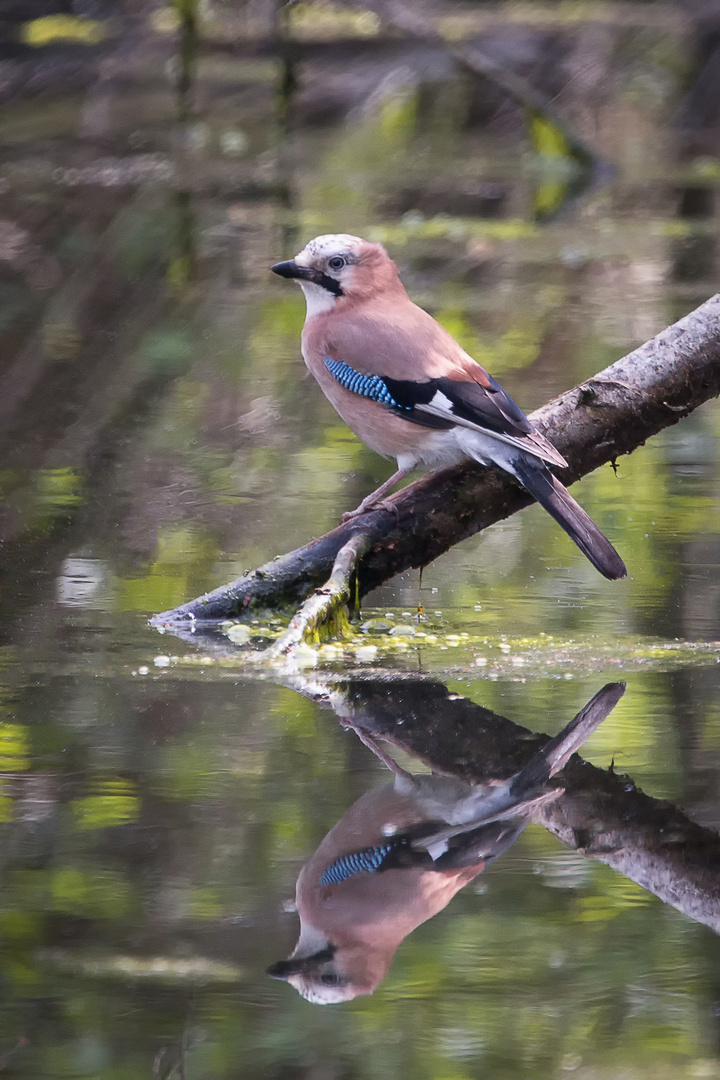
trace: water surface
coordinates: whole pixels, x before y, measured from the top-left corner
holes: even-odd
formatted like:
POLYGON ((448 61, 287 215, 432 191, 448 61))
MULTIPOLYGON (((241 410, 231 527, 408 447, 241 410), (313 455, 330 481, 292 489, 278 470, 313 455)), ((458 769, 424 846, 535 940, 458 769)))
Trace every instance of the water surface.
MULTIPOLYGON (((303 297, 266 270, 320 232, 352 232, 386 242, 413 297, 430 310, 529 410, 620 357, 717 290, 718 133, 691 126, 692 36, 668 7, 606 6, 594 20, 566 24, 560 8, 470 12, 493 49, 521 67, 616 171, 577 196, 570 163, 533 138, 522 111, 496 88, 468 78, 434 50, 420 51, 361 27, 302 23, 296 90, 281 98, 282 68, 275 45, 247 45, 241 5, 209 5, 196 55, 186 26, 185 92, 177 95, 178 37, 169 11, 115 25, 103 44, 51 43, 8 53, 0 138, 0 343, 2 601, 0 991, 0 1065, 14 1076, 365 1077, 718 1077, 717 934, 596 858, 571 849, 538 824, 399 948, 389 975, 372 997, 318 1009, 263 973, 295 944, 294 884, 301 865, 356 799, 386 778, 383 766, 320 700, 223 660, 211 644, 160 637, 145 620, 323 532, 388 474, 391 466, 358 444, 305 375, 298 349, 303 297)), ((625 557, 629 580, 607 584, 537 506, 454 549, 423 572, 404 575, 369 597, 365 615, 412 623, 421 604, 439 642, 351 663, 369 675, 432 675, 454 692, 534 732, 556 733, 606 681, 627 679, 624 699, 583 748, 583 757, 711 828, 720 825, 718 671, 712 644, 720 639, 718 502, 720 413, 714 401, 617 464, 587 477, 572 490, 625 557), (648 638, 708 643, 708 652, 676 662, 644 654, 625 666, 626 648, 648 638), (596 643, 593 663, 567 652, 546 665, 511 662, 540 652, 540 634, 561 644, 596 643)), ((336 656, 305 676, 343 680, 347 666, 336 656)))

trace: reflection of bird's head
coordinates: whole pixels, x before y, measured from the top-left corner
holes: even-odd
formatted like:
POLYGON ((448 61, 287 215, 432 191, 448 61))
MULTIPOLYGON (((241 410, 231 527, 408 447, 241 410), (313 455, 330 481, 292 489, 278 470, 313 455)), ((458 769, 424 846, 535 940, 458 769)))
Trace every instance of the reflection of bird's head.
POLYGON ((392 955, 388 956, 361 943, 339 949, 330 944, 325 948, 309 956, 301 957, 295 955, 290 959, 278 962, 268 969, 267 975, 289 982, 304 999, 316 1004, 333 1004, 351 1000, 358 996, 372 994, 387 973, 392 955))
POLYGON ((377 293, 387 294, 399 289, 404 291, 399 279, 396 267, 382 246, 348 234, 331 234, 318 237, 308 243, 294 259, 276 264, 270 269, 280 276, 297 280, 304 292, 308 308, 308 317, 334 309, 339 301, 344 300, 343 306, 366 299, 377 293))

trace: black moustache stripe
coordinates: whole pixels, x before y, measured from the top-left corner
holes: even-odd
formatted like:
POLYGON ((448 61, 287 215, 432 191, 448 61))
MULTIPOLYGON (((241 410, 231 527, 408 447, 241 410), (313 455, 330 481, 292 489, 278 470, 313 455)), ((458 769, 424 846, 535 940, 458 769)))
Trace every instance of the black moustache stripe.
POLYGON ((340 284, 337 280, 323 272, 319 272, 313 277, 313 281, 337 297, 341 297, 345 295, 343 290, 340 284))

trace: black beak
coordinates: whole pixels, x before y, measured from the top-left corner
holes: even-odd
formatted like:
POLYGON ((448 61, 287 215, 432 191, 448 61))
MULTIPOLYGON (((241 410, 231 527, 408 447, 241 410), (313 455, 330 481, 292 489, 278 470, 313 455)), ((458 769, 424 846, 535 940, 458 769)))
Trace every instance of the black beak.
POLYGON ((315 268, 301 266, 294 260, 289 260, 272 265, 269 270, 282 277, 289 279, 298 279, 310 281, 338 297, 342 297, 344 293, 339 281, 315 268))
POLYGON ((266 974, 273 979, 286 980, 292 975, 302 973, 304 968, 300 961, 284 960, 286 961, 280 961, 272 965, 266 970, 266 974))
POLYGON ((311 970, 322 963, 332 960, 336 950, 335 945, 329 944, 326 948, 306 957, 297 957, 277 962, 267 969, 266 974, 272 978, 286 980, 292 975, 301 974, 311 970))
POLYGON ((288 279, 295 279, 299 278, 306 279, 311 279, 315 272, 309 268, 299 266, 295 260, 287 260, 289 261, 280 262, 270 267, 271 272, 288 279))

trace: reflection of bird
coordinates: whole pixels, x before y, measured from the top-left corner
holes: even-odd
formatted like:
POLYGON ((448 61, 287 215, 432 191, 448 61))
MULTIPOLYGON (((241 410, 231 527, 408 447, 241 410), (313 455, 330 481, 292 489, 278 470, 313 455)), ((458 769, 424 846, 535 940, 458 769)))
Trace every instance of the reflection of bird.
POLYGON ((344 234, 322 236, 310 242, 295 258, 271 267, 280 276, 298 279, 306 297, 307 313, 302 339, 304 360, 333 406, 359 438, 378 453, 397 460, 398 471, 359 505, 347 518, 373 508, 396 482, 418 467, 443 468, 471 458, 484 465, 495 464, 515 477, 565 530, 591 562, 607 579, 626 577, 625 565, 609 541, 550 471, 547 465, 568 466, 562 456, 531 424, 509 395, 429 314, 411 302, 384 247, 344 234))
POLYGON ((545 785, 609 713, 624 692, 624 684, 610 684, 601 690, 561 733, 546 743, 527 765, 507 781, 493 785, 474 786, 450 777, 409 775, 383 754, 382 758, 396 770, 395 783, 373 790, 359 799, 327 835, 297 878, 296 901, 301 923, 299 939, 291 958, 271 966, 268 974, 289 981, 305 999, 324 1005, 372 993, 387 973, 398 946, 411 931, 444 908, 455 893, 509 847, 524 828, 532 811, 560 794, 562 789, 545 785))

